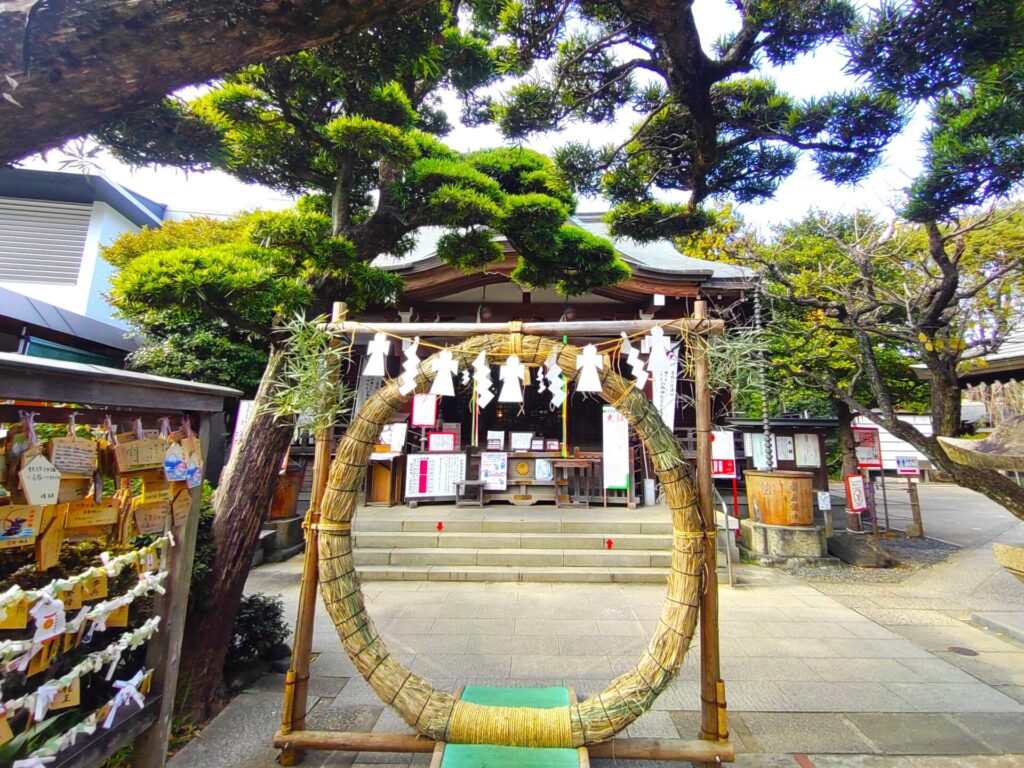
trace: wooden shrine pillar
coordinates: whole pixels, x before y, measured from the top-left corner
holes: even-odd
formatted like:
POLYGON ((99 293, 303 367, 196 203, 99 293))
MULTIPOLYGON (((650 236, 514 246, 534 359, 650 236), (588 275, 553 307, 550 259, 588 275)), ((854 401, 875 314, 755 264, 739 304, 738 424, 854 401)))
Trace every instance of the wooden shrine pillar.
POLYGON ((692 346, 696 412, 696 485, 698 505, 707 533, 705 552, 704 584, 700 597, 699 624, 700 628, 701 740, 728 741, 728 733, 725 693, 720 671, 717 562, 717 534, 714 505, 711 451, 711 405, 712 395, 709 385, 709 358, 707 348, 709 337, 705 300, 696 300, 694 307, 694 320, 698 322, 697 336, 692 346))
MULTIPOLYGON (((316 429, 310 502, 304 521, 305 544, 297 620, 295 626, 291 664, 286 676, 281 727, 282 735, 304 729, 307 711, 310 665, 318 586, 318 548, 316 526, 320 519, 319 511, 325 491, 333 449, 334 424, 316 429)), ((284 766, 293 766, 302 762, 305 753, 301 748, 289 746, 282 749, 277 761, 284 766)), ((334 302, 331 323, 343 322, 346 310, 344 302, 334 302)), ((335 369, 328 373, 336 382, 341 372, 335 369)))

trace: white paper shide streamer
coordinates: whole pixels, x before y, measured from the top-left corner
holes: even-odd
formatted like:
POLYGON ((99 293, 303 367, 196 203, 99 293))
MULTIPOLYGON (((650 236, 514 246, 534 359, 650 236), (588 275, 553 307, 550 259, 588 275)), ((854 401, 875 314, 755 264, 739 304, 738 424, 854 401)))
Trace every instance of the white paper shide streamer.
POLYGON ((553 409, 560 408, 565 400, 565 380, 557 360, 557 354, 553 351, 545 363, 545 373, 547 380, 547 387, 552 396, 551 405, 553 409))
POLYGON ((444 349, 435 356, 431 363, 435 377, 430 390, 430 394, 441 396, 454 396, 453 376, 458 370, 458 361, 454 359, 451 350, 444 349))
POLYGON ((473 378, 475 390, 477 408, 484 409, 494 398, 490 368, 486 358, 486 351, 481 351, 475 359, 472 365, 474 371, 473 378))
POLYGON ((603 369, 603 358, 593 344, 587 344, 584 348, 582 354, 576 355, 578 374, 576 385, 576 392, 600 393, 602 389, 600 378, 598 371, 603 369))
POLYGON ((621 347, 621 351, 627 355, 627 363, 630 367, 637 389, 643 389, 649 379, 649 375, 640 356, 640 351, 631 344, 625 332, 621 332, 621 336, 623 340, 621 347))
POLYGON ((386 356, 390 343, 384 333, 377 332, 367 346, 368 357, 367 362, 363 370, 363 376, 376 377, 384 377, 386 374, 386 356))
POLYGON ((399 380, 400 385, 399 390, 402 395, 408 395, 414 391, 416 387, 416 381, 418 374, 419 360, 418 355, 419 337, 417 336, 409 346, 405 349, 402 367, 403 371, 399 380))
POLYGON ((498 398, 499 402, 522 403, 523 399, 522 383, 525 377, 525 368, 517 355, 510 355, 505 362, 499 369, 502 388, 498 398))

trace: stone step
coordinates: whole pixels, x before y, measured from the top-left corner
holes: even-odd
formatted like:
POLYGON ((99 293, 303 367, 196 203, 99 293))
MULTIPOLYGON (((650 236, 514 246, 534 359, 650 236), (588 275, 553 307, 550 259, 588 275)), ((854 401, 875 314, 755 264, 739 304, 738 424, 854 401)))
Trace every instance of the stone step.
POLYGON ((668 576, 669 568, 641 567, 541 567, 519 566, 508 567, 472 565, 456 566, 417 566, 363 565, 356 570, 364 581, 387 580, 471 581, 476 582, 581 582, 594 583, 653 583, 664 584, 668 576))
POLYGON ((443 523, 443 531, 447 533, 592 534, 610 536, 633 534, 670 535, 672 531, 670 517, 666 514, 653 519, 649 516, 632 515, 630 510, 577 510, 572 514, 565 510, 555 512, 549 509, 522 513, 503 511, 496 513, 488 510, 483 513, 463 509, 439 508, 435 511, 419 510, 394 513, 388 510, 362 509, 355 517, 352 528, 355 533, 411 532, 437 533, 438 522, 443 523))
POLYGON ((672 534, 614 534, 594 533, 534 533, 504 532, 494 533, 446 531, 439 533, 435 530, 431 532, 404 531, 392 532, 361 531, 353 534, 356 549, 440 548, 445 549, 517 549, 604 550, 608 539, 612 540, 613 550, 659 550, 670 551, 672 547, 672 534))
POLYGON ((617 570, 633 568, 667 568, 671 561, 671 549, 634 550, 496 548, 490 549, 442 547, 406 548, 357 548, 354 553, 357 566, 435 566, 456 568, 470 566, 495 567, 517 567, 580 568, 605 567, 617 570))

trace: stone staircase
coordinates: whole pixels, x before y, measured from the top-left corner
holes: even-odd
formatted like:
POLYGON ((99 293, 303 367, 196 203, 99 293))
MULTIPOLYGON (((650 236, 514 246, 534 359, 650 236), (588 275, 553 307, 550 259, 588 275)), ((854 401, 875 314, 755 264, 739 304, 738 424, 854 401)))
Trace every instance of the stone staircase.
POLYGON ((364 580, 515 581, 664 583, 668 574, 672 548, 671 522, 667 507, 634 509, 616 507, 566 510, 547 506, 522 507, 493 505, 482 509, 456 508, 450 505, 420 505, 417 509, 364 507, 357 512, 353 532, 357 570, 364 580))

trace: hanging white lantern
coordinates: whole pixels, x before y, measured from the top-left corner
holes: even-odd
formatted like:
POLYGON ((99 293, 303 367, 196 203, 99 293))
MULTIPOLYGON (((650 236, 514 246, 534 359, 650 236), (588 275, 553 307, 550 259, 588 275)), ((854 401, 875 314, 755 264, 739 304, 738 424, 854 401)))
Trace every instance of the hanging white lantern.
POLYGON ((474 372, 473 376, 477 407, 483 410, 494 399, 494 395, 491 389, 492 383, 490 369, 486 359, 486 351, 481 351, 476 358, 472 365, 474 372))
POLYGON ((399 390, 402 395, 407 395, 411 393, 415 390, 419 364, 418 353, 419 337, 417 336, 413 341, 405 350, 404 354, 405 358, 402 365, 402 373, 399 380, 399 390))
POLYGON ((369 343, 367 348, 368 358, 365 366, 363 370, 363 376, 374 377, 384 377, 386 374, 385 360, 390 344, 385 334, 378 332, 369 343))
POLYGON ((673 367, 674 361, 670 358, 671 340, 665 336, 664 331, 660 326, 654 326, 646 338, 648 342, 650 351, 647 363, 647 370, 652 374, 668 370, 673 367))
POLYGON ((444 349, 432 361, 432 368, 435 376, 429 393, 440 396, 454 396, 453 376, 458 370, 458 361, 454 359, 450 350, 444 349))
POLYGON ((630 342, 625 332, 621 332, 623 340, 621 349, 627 356, 627 363, 630 367, 637 389, 643 389, 649 377, 649 375, 640 356, 640 352, 630 342))
POLYGON ((593 344, 587 344, 584 348, 582 354, 576 356, 578 375, 576 386, 576 392, 593 392, 600 393, 603 389, 598 371, 603 369, 603 358, 593 344))

